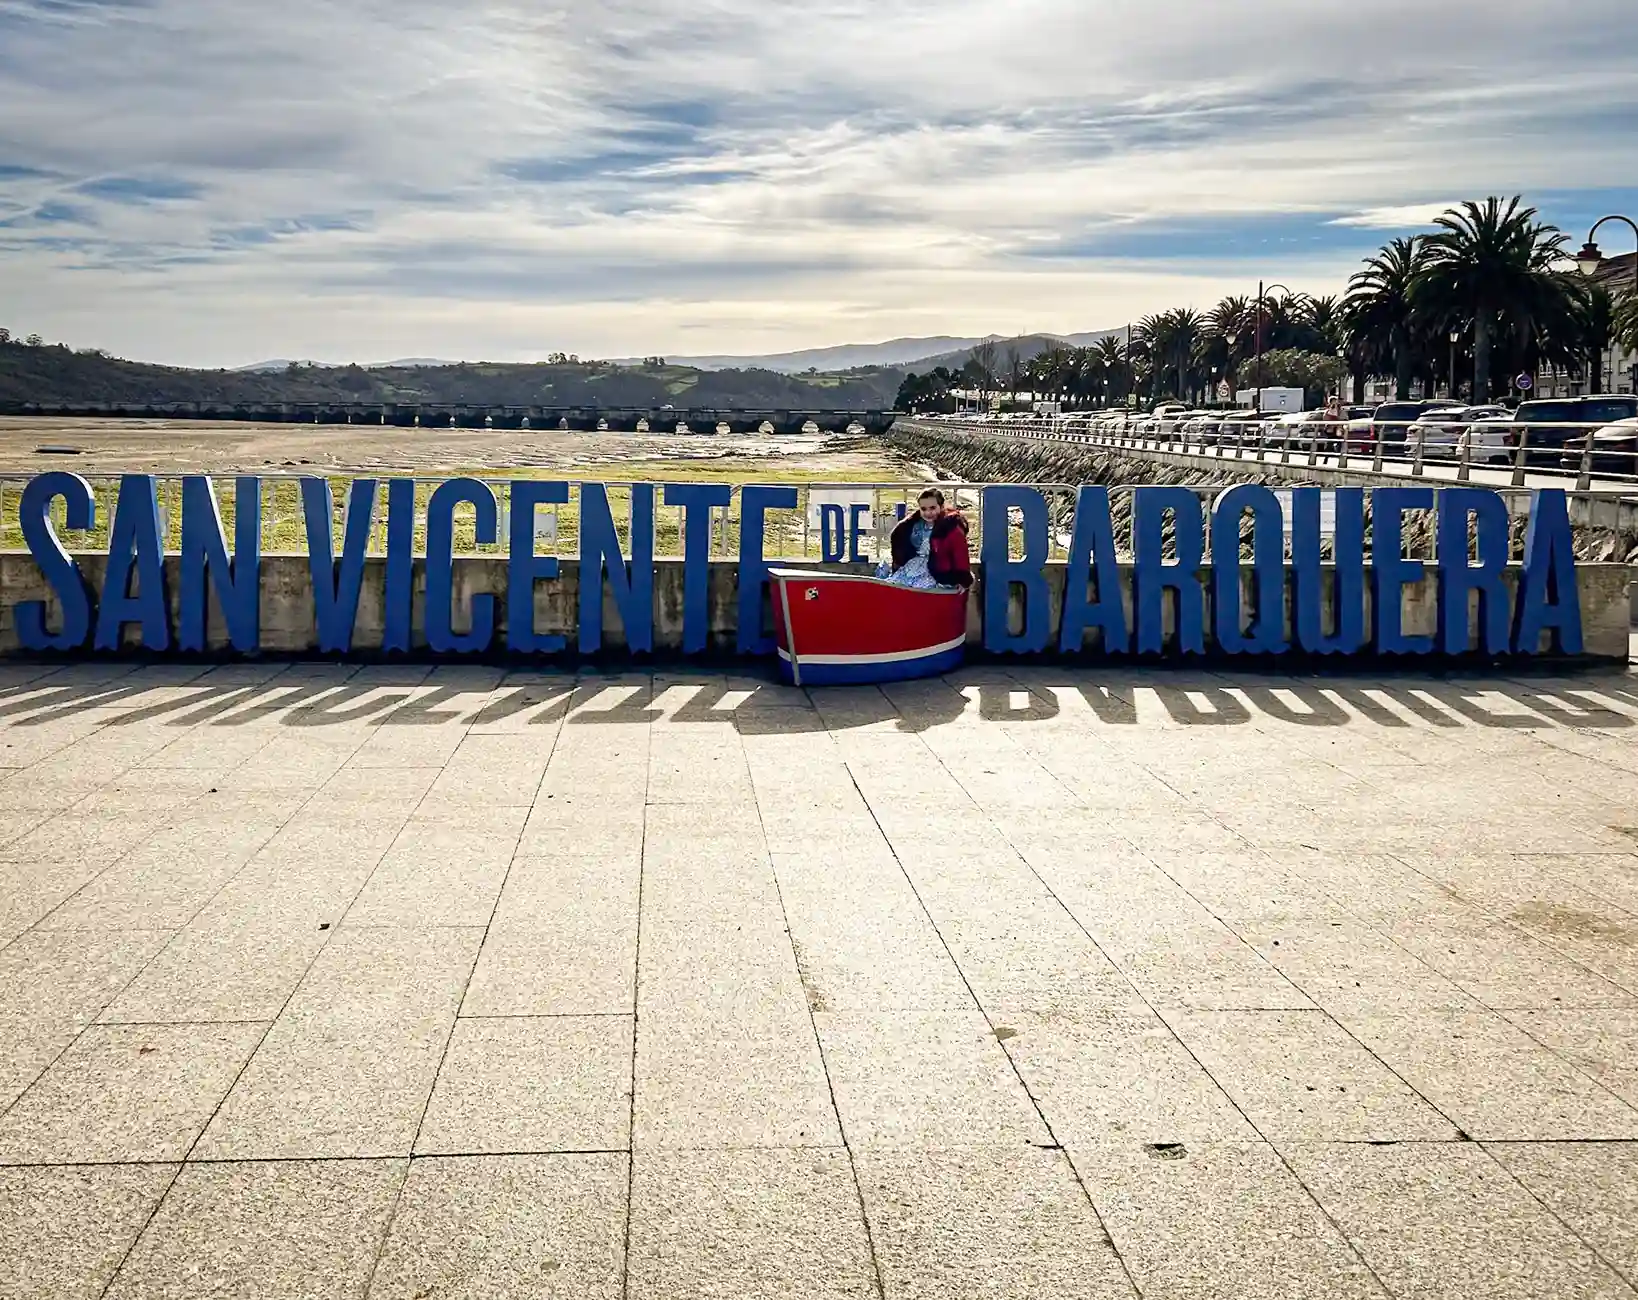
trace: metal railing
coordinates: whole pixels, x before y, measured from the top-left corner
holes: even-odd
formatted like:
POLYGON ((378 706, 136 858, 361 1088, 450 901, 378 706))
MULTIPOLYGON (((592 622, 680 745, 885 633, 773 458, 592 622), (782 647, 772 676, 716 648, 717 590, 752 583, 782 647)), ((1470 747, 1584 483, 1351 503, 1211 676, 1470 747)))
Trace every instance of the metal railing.
POLYGON ((1279 417, 1247 418, 1237 413, 1179 418, 1125 413, 1092 412, 1030 419, 939 419, 940 425, 1009 436, 1100 445, 1116 449, 1174 452, 1261 463, 1340 469, 1521 487, 1533 474, 1565 479, 1564 486, 1586 491, 1597 481, 1638 484, 1638 420, 1583 422, 1533 422, 1502 419, 1461 422, 1445 420, 1285 420, 1279 417))
MULTIPOLYGON (((764 510, 762 553, 766 558, 804 563, 855 557, 874 563, 889 556, 888 533, 928 486, 936 486, 967 521, 973 557, 981 558, 984 531, 983 482, 895 482, 781 484, 796 493, 796 507, 764 510), (850 524, 850 506, 863 507, 856 545, 850 524)), ((306 554, 309 548, 300 477, 266 475, 261 477, 260 540, 263 554, 306 554)), ((456 555, 504 558, 510 551, 511 480, 484 477, 497 502, 496 541, 478 542, 473 505, 457 505, 454 515, 454 551, 456 555)), ((53 506, 54 528, 68 551, 83 554, 107 551, 120 479, 87 475, 96 505, 95 528, 68 530, 61 498, 53 506)), ((537 555, 577 556, 583 484, 571 483, 567 503, 537 507, 534 534, 537 555)), ((1048 560, 1066 559, 1072 540, 1079 484, 1035 483, 1026 485, 1043 495, 1047 514, 1048 560)), ((1570 491, 1572 519, 1638 520, 1638 496, 1618 490, 1570 491)), ((745 486, 732 486, 729 504, 710 510, 710 556, 718 560, 738 559, 745 486)), ((683 555, 683 507, 665 505, 663 486, 655 486, 654 556, 677 558, 683 555)), ((25 476, 0 476, 0 550, 26 550, 18 516, 25 476)), ((168 554, 181 550, 182 476, 156 476, 162 534, 168 554)), ((1412 558, 1437 559, 1435 510, 1406 511, 1402 528, 1402 554, 1412 558)), ((1134 484, 1108 488, 1117 555, 1131 557, 1134 484)), ((1528 487, 1495 486, 1509 513, 1512 558, 1521 558, 1532 493, 1528 487)), ((601 482, 623 552, 631 554, 631 483, 601 482)), ((346 529, 350 478, 331 478, 333 509, 329 522, 332 554, 340 554, 346 529)), ((425 554, 428 499, 444 479, 416 478, 413 536, 415 554, 425 554)), ((386 555, 388 517, 386 480, 378 480, 375 512, 366 554, 386 555)), ((235 540, 235 484, 231 476, 212 479, 228 545, 235 540)), ((1231 483, 1190 485, 1201 500, 1209 559, 1212 502, 1231 483)), ((1024 554, 1024 519, 1016 507, 1008 512, 1008 553, 1016 558, 1024 554)), ((1273 487, 1285 518, 1284 557, 1290 558, 1292 538, 1292 487, 1273 487)), ((1328 540, 1334 529, 1335 489, 1321 489, 1321 535, 1328 540)), ((1043 431, 1040 436, 1081 439, 1091 436, 1043 431)), ((1165 545, 1175 554, 1168 522, 1165 545)), ((1374 488, 1366 488, 1367 518, 1374 488)))

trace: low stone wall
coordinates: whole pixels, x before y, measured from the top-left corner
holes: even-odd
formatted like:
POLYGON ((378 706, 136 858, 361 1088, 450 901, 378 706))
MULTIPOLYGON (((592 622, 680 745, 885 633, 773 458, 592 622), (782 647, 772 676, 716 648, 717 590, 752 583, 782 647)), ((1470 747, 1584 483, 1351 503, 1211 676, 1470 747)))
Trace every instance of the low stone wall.
MULTIPOLYGON (((315 653, 314 601, 307 557, 270 554, 262 558, 260 620, 263 653, 295 655, 315 653)), ((1576 569, 1586 658, 1625 662, 1628 650, 1628 591, 1636 574, 1627 564, 1579 564, 1576 569)), ((21 601, 46 600, 50 625, 57 626, 57 605, 30 555, 12 552, 0 554, 0 655, 18 655, 15 608, 21 601)), ((496 595, 494 655, 505 654, 507 560, 465 557, 454 560, 454 630, 468 631, 471 596, 486 593, 496 595)), ((578 620, 580 574, 577 560, 562 560, 559 579, 538 584, 533 605, 537 632, 567 636, 573 653, 578 620)), ((682 643, 684 579, 682 560, 656 559, 654 581, 654 640, 657 654, 678 654, 682 643)), ((738 565, 730 560, 711 563, 708 583, 709 651, 723 656, 734 652, 737 622, 738 565)), ((367 658, 380 652, 385 619, 385 560, 368 559, 355 627, 354 655, 367 658)), ((1437 580, 1431 567, 1421 583, 1404 588, 1403 623, 1406 633, 1433 635, 1437 611, 1437 580)), ((1062 607, 1066 566, 1057 561, 1044 567, 1050 595, 1051 646, 1058 645, 1058 613, 1062 607)), ((625 645, 618 609, 605 589, 603 650, 618 657, 625 645)), ((425 649, 425 561, 415 560, 414 645, 425 649)), ((227 630, 212 598, 208 634, 212 652, 229 655, 227 630)), ((92 592, 100 590, 107 559, 101 553, 77 556, 92 592)), ((982 646, 982 599, 969 601, 969 647, 976 653, 982 646)), ((175 626, 178 560, 167 558, 167 577, 175 626)), ((1250 568, 1241 574, 1242 608, 1250 608, 1253 598, 1250 568)), ((1130 621, 1131 566, 1121 565, 1122 583, 1130 621)), ((1203 570, 1200 581, 1206 587, 1208 644, 1210 650, 1210 574, 1203 570)), ((1021 596, 1013 591, 1012 620, 1015 629, 1023 618, 1021 596)), ((141 649, 136 627, 125 629, 128 649, 141 649)), ((837 565, 828 569, 867 573, 869 565, 837 565)), ((764 630, 771 633, 771 616, 764 600, 764 630)), ((1166 627, 1169 641, 1173 627, 1168 604, 1166 627)))

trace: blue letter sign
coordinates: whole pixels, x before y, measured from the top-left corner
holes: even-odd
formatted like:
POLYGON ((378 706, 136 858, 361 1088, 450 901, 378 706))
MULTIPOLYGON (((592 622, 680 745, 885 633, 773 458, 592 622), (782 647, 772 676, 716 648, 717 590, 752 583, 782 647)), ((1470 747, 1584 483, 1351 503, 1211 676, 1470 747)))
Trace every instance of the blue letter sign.
POLYGON ((328 479, 304 476, 300 482, 313 592, 318 649, 323 652, 344 652, 350 651, 364 572, 367 547, 373 524, 377 493, 375 479, 355 479, 350 483, 341 561, 338 566, 333 553, 334 499, 328 479))
POLYGON ((622 622, 627 650, 645 653, 653 649, 653 580, 654 490, 651 484, 633 484, 630 490, 630 526, 632 553, 629 572, 620 550, 618 535, 603 483, 582 483, 580 497, 579 644, 580 653, 593 653, 601 648, 604 575, 607 571, 608 585, 622 622))
POLYGON ((46 631, 46 602, 31 600, 17 604, 15 615, 19 643, 25 651, 68 650, 83 647, 90 633, 92 607, 80 567, 68 554, 52 527, 49 508, 56 497, 64 498, 66 527, 75 530, 91 530, 95 525, 95 502, 90 484, 80 475, 56 471, 35 476, 24 489, 20 509, 20 523, 25 542, 48 587, 54 592, 62 610, 61 628, 56 634, 46 631))
POLYGON ((447 480, 435 490, 429 502, 427 515, 426 632, 428 647, 438 653, 472 653, 487 650, 493 637, 495 597, 488 592, 470 596, 470 631, 458 634, 453 631, 453 558, 454 506, 469 501, 475 508, 474 541, 480 544, 494 544, 498 534, 498 510, 494 494, 486 483, 469 477, 447 480))
POLYGON ((685 654, 697 654, 707 647, 709 636, 710 531, 712 508, 727 506, 731 500, 731 486, 718 484, 667 484, 664 489, 664 504, 682 507, 684 514, 684 611, 682 649, 685 654))
POLYGON ((1568 656, 1583 652, 1581 613, 1574 565, 1573 536, 1568 517, 1565 493, 1562 489, 1546 489, 1533 492, 1525 543, 1525 558, 1519 582, 1514 648, 1519 653, 1538 654, 1543 633, 1552 632, 1557 651, 1568 656))
POLYGON ((767 509, 794 509, 798 503, 797 489, 789 487, 745 486, 741 492, 738 613, 737 643, 740 654, 765 654, 772 650, 772 641, 762 632, 762 608, 768 566, 764 558, 764 514, 767 509))
POLYGON ((128 623, 139 624, 143 649, 161 651, 170 647, 169 610, 165 587, 163 551, 156 481, 152 475, 124 475, 121 480, 109 546, 108 563, 98 613, 94 645, 99 650, 119 650, 124 626, 128 623), (134 573, 139 588, 134 595, 129 588, 134 573))
POLYGON ((1181 487, 1138 487, 1133 494, 1134 605, 1138 653, 1159 653, 1164 647, 1163 603, 1166 589, 1176 592, 1177 648, 1188 653, 1204 652, 1204 592, 1198 576, 1204 553, 1203 518, 1200 498, 1192 489, 1181 487), (1173 515, 1176 562, 1164 561, 1164 526, 1166 513, 1173 515))
POLYGON ((1460 655, 1469 652, 1469 593, 1477 592, 1480 633, 1479 648, 1488 655, 1505 654, 1510 647, 1509 601, 1503 577, 1509 553, 1509 521, 1506 506, 1498 494, 1487 489, 1451 487, 1439 491, 1437 534, 1439 649, 1446 655, 1460 655), (1478 564, 1470 563, 1468 539, 1470 517, 1474 520, 1478 564))
POLYGON ((261 480, 247 476, 236 479, 235 506, 235 549, 231 560, 227 552, 225 533, 212 481, 206 476, 186 476, 183 481, 178 642, 183 651, 207 650, 208 592, 213 587, 220 603, 232 648, 244 654, 257 650, 260 640, 260 572, 261 480))
POLYGON ((1100 629, 1104 653, 1129 653, 1131 638, 1122 596, 1122 587, 1116 554, 1108 489, 1102 486, 1086 485, 1079 489, 1065 580, 1064 598, 1060 621, 1060 650, 1066 654, 1082 650, 1088 629, 1100 629), (1097 594, 1095 602, 1089 598, 1089 587, 1095 582, 1097 594))
POLYGON ((1279 500, 1269 488, 1255 484, 1244 484, 1223 491, 1216 499, 1211 522, 1215 633, 1219 648, 1227 653, 1278 654, 1288 649, 1284 632, 1285 606, 1284 522, 1279 500), (1252 542, 1255 606, 1250 630, 1242 631, 1240 543, 1241 518, 1248 509, 1252 516, 1252 542))
MULTIPOLYGON (((434 656, 485 653, 494 645, 504 600, 506 650, 514 655, 601 651, 609 619, 618 618, 623 649, 640 654, 663 644, 693 656, 730 638, 740 654, 765 654, 766 514, 799 506, 795 487, 665 484, 663 506, 680 509, 681 562, 658 560, 655 485, 631 485, 628 538, 603 483, 578 484, 579 587, 539 588, 560 576, 557 557, 536 554, 538 508, 569 503, 577 484, 521 478, 509 484, 509 523, 503 525, 495 491, 475 477, 439 483, 418 520, 418 484, 406 476, 387 481, 385 564, 369 560, 380 494, 374 477, 348 481, 338 549, 332 480, 316 475, 299 479, 313 601, 310 635, 284 606, 291 561, 261 557, 262 481, 237 478, 230 531, 210 477, 180 477, 180 519, 165 519, 155 476, 131 473, 119 481, 102 590, 94 593, 55 529, 58 499, 68 531, 87 532, 97 523, 98 494, 82 476, 54 471, 31 478, 21 494, 17 520, 34 564, 8 579, 16 646, 25 651, 208 651, 225 643, 240 655, 259 652, 263 570, 279 568, 281 645, 347 655, 355 648, 355 623, 381 617, 382 652, 409 653, 419 642, 434 656), (455 558, 455 512, 472 503, 475 542, 488 549, 506 532, 504 570, 497 551, 455 558), (725 506, 722 548, 738 495, 738 564, 713 562, 713 514, 725 506), (424 521, 427 556, 414 551, 424 521)), ((1072 532, 1061 488, 998 484, 982 489, 979 581, 984 649, 993 654, 1203 654, 1209 646, 1225 656, 1303 654, 1586 654, 1568 497, 1561 488, 1532 494, 1521 565, 1512 553, 1510 507, 1494 489, 1413 481, 1373 489, 1230 485, 1216 494, 1207 518, 1200 490, 1182 486, 1140 486, 1131 491, 1131 584, 1124 581, 1110 489, 1091 483, 1077 489, 1072 532), (1406 512, 1428 512, 1437 538, 1437 567, 1405 556, 1406 512), (1211 574, 1202 571, 1210 527, 1211 574)), ((871 509, 858 485, 835 485, 817 494, 822 562, 864 566, 871 509)), ((1614 585, 1601 591, 1593 651, 1614 656, 1625 643, 1612 618, 1614 585)))

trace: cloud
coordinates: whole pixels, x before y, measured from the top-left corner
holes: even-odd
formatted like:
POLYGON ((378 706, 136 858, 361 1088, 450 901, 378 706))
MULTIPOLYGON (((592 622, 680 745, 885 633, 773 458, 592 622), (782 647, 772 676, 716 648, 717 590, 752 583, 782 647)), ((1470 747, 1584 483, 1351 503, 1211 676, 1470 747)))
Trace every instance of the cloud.
POLYGON ((1455 200, 1448 201, 1373 208, 1335 218, 1331 221, 1331 225, 1373 230, 1396 231, 1425 228, 1448 209, 1457 205, 1455 200))
POLYGON ((1332 293, 1385 234, 1422 227, 1454 197, 1524 191, 1566 229, 1632 202, 1604 184, 1638 163, 1638 91, 1625 64, 1625 3, 1585 0, 1573 25, 1520 0, 1362 0, 1340 7, 1295 0, 1099 0, 562 0, 547 9, 523 0, 282 0, 276 7, 243 0, 0 0, 0 244, 7 260, 8 326, 167 360, 227 365, 267 355, 751 352, 904 334, 1087 330, 1271 279, 1332 293), (1245 58, 1248 32, 1278 32, 1245 58))
POLYGON ((76 187, 76 192, 88 197, 121 204, 140 205, 198 198, 204 191, 200 184, 179 178, 148 178, 125 176, 110 176, 84 182, 76 187))

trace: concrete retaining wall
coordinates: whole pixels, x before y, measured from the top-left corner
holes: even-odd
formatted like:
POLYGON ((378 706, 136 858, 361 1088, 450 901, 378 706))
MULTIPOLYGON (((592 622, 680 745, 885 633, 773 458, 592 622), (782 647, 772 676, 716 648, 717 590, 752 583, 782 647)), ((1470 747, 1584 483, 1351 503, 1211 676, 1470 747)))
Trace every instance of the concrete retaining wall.
MULTIPOLYGON (((311 579, 306 556, 263 556, 261 588, 261 649, 270 654, 312 653, 315 643, 311 579)), ((1628 651, 1628 592, 1636 571, 1622 564, 1580 564, 1577 569, 1586 657, 1625 661, 1628 651)), ((14 612, 18 602, 45 599, 52 608, 50 625, 57 626, 55 603, 31 556, 12 552, 0 554, 0 655, 19 653, 14 612)), ((497 595, 495 653, 505 651, 507 563, 504 558, 467 558, 454 562, 455 631, 467 631, 470 596, 484 592, 497 595)), ((536 630, 568 636, 572 650, 578 618, 579 564, 573 559, 562 561, 559 580, 539 583, 535 596, 536 630)), ((680 651, 683 619, 683 562, 671 559, 655 560, 655 647, 662 654, 680 651)), ((736 628, 738 576, 735 562, 713 562, 708 585, 710 644, 714 653, 732 653, 736 628)), ((363 658, 380 649, 384 622, 385 560, 368 560, 355 629, 354 652, 363 658)), ((1422 583, 1404 589, 1404 628, 1410 634, 1434 633, 1438 596, 1432 568, 1422 583)), ((625 646, 618 610, 604 591, 604 649, 618 654, 625 646)), ((1065 581, 1065 565, 1046 565, 1054 647, 1065 581)), ((424 561, 416 560, 413 627, 417 646, 424 646, 424 561)), ((100 590, 106 557, 96 554, 77 557, 93 592, 100 590)), ((969 644, 976 652, 982 645, 981 598, 969 602, 969 644)), ((212 597, 210 645, 226 654, 229 640, 212 597)), ((174 623, 177 562, 173 556, 166 562, 174 623)), ((1242 571, 1242 609, 1251 609, 1251 572, 1242 571)), ((1130 613, 1130 567, 1122 565, 1123 589, 1130 613)), ((1015 629, 1022 620, 1020 597, 1015 589, 1012 618, 1015 629)), ((134 649, 140 645, 135 627, 127 629, 127 644, 134 649)), ((1209 572, 1201 576, 1207 586, 1208 646, 1210 622, 1209 572)), ((830 568, 866 572, 870 565, 843 565, 830 568)), ((764 629, 772 632, 765 600, 764 629)))

